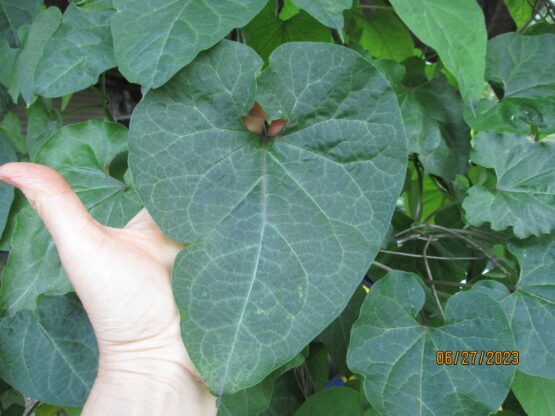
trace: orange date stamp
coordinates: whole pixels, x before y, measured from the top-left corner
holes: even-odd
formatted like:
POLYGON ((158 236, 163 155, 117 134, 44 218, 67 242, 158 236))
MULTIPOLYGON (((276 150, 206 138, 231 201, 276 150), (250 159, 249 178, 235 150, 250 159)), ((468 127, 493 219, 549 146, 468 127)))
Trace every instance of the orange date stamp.
POLYGON ((436 364, 439 365, 507 365, 519 365, 519 351, 436 351, 436 364))

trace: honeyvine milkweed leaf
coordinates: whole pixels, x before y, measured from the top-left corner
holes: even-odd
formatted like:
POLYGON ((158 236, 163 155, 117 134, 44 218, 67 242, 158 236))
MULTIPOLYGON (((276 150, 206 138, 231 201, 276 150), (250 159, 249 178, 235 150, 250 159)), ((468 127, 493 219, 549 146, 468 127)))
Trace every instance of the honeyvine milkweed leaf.
POLYGON ((62 127, 62 117, 45 98, 39 97, 26 109, 27 121, 27 135, 26 140, 28 152, 31 161, 33 161, 38 150, 47 139, 55 132, 62 127))
POLYGON ((274 393, 274 386, 277 379, 288 371, 302 364, 307 356, 308 349, 305 349, 290 361, 270 374, 261 382, 249 388, 240 391, 236 393, 223 396, 218 406, 218 416, 258 416, 269 407, 274 393))
POLYGON ((325 345, 336 367, 344 374, 351 373, 346 364, 346 355, 350 339, 350 334, 353 323, 357 320, 361 306, 366 296, 366 290, 360 285, 354 293, 346 307, 343 311, 318 337, 325 345))
POLYGON ((11 47, 18 47, 19 45, 18 30, 22 25, 31 23, 35 16, 39 14, 39 8, 42 3, 42 0, 0 0, 0 39, 3 39, 7 41, 11 47))
POLYGON ((31 26, 27 37, 23 45, 22 49, 5 51, 4 56, 11 55, 10 62, 4 62, 3 66, 6 72, 2 75, 2 81, 8 88, 10 94, 15 102, 21 93, 26 103, 29 104, 36 90, 34 77, 35 71, 44 51, 45 46, 60 24, 62 17, 60 10, 56 7, 50 7, 36 17, 31 26))
POLYGON ((451 180, 457 174, 464 174, 468 166, 468 160, 470 148, 470 132, 462 117, 463 109, 463 104, 455 89, 448 85, 444 79, 435 79, 413 88, 398 88, 398 94, 408 139, 409 151, 418 154, 426 172, 451 180))
MULTIPOLYGON (((119 124, 97 121, 89 121, 83 123, 66 126, 55 133, 44 143, 35 156, 35 162, 50 166, 62 174, 80 198, 93 217, 101 223, 113 227, 122 227, 137 213, 141 206, 132 184, 123 182, 111 176, 108 171, 112 160, 119 154, 127 151, 127 129, 119 124)), ((31 207, 27 206, 17 216, 10 255, 3 273, 2 284, 0 288, 0 309, 11 314, 23 309, 34 309, 36 305, 36 297, 41 294, 62 294, 72 290, 60 262, 54 242, 38 216, 31 207)))
POLYGON ((300 8, 305 10, 323 24, 331 28, 338 30, 341 35, 344 23, 343 15, 343 11, 350 8, 352 6, 353 0, 293 0, 294 3, 300 8))
POLYGON ((491 130, 512 132, 526 134, 539 130, 545 133, 555 132, 555 73, 551 70, 555 65, 555 34, 545 34, 534 36, 526 36, 515 33, 507 33, 496 37, 489 41, 488 46, 486 74, 486 79, 498 84, 502 91, 499 102, 484 99, 479 102, 474 114, 468 110, 465 114, 465 118, 472 128, 485 131, 491 130))
POLYGON ((358 13, 347 13, 348 23, 346 28, 349 38, 371 54, 375 58, 388 59, 400 62, 414 55, 414 47, 412 38, 410 33, 406 27, 395 14, 388 10, 376 10, 369 16, 364 16, 358 13))
POLYGON ((361 416, 364 414, 359 392, 348 387, 333 387, 333 388, 319 392, 309 397, 295 413, 295 416, 310 416, 314 415, 325 416, 334 416, 338 415, 361 416))
POLYGON ((364 389, 368 402, 382 415, 451 415, 455 416, 488 414, 497 410, 507 395, 515 370, 515 366, 474 365, 437 365, 436 360, 436 351, 452 351, 454 357, 456 351, 483 351, 514 350, 515 346, 512 332, 502 306, 492 297, 478 291, 461 292, 451 297, 445 308, 446 321, 440 327, 428 327, 418 322, 417 317, 424 304, 425 294, 416 275, 404 272, 394 271, 374 284, 361 310, 359 319, 353 326, 347 360, 349 366, 354 372, 364 376, 364 389))
POLYGON ((502 301, 507 311, 516 340, 516 348, 520 354, 519 370, 527 374, 540 377, 555 378, 555 340, 553 336, 555 332, 555 282, 553 278, 555 271, 555 233, 538 238, 532 238, 509 245, 509 249, 518 259, 521 271, 519 280, 516 285, 516 291, 502 301))
POLYGON ((530 376, 517 370, 513 383, 511 385, 511 389, 528 416, 550 416, 555 414, 555 395, 552 394, 555 390, 555 379, 530 376))
POLYGON ((274 384, 274 390, 270 404, 267 410, 260 415, 263 416, 293 416, 295 412, 302 404, 306 400, 305 396, 301 390, 298 383, 296 374, 294 369, 277 378, 274 384))
MULTIPOLYGON (((0 183, 0 236, 2 235, 7 221, 12 203, 14 199, 14 189, 9 185, 4 183, 0 183)), ((8 138, 4 134, 0 132, 0 165, 18 160, 16 154, 8 138)))
POLYGON ((481 8, 475 0, 463 0, 447 2, 443 0, 391 0, 392 5, 399 16, 408 27, 421 41, 435 49, 445 66, 456 78, 465 103, 480 97, 484 87, 484 76, 487 36, 484 18, 481 8))
POLYGON ((148 0, 114 0, 114 7, 118 10, 112 21, 112 31, 114 38, 115 53, 119 69, 130 82, 141 84, 145 90, 159 87, 165 83, 177 72, 192 61, 200 51, 210 48, 228 34, 232 29, 244 26, 264 7, 268 0, 244 0, 240 2, 224 0, 189 1, 175 0, 162 0, 155 2, 148 0))
POLYGON ((475 137, 471 154, 472 161, 484 167, 494 169, 498 180, 495 189, 489 190, 481 184, 471 187, 462 205, 466 213, 467 221, 472 225, 478 226, 486 222, 491 223, 492 229, 498 231, 512 226, 515 235, 522 238, 532 235, 539 236, 543 233, 548 233, 555 228, 555 151, 555 144, 548 141, 532 142, 513 133, 504 133, 482 132, 475 137))
POLYGON ((175 240, 191 243, 176 259, 173 276, 174 293, 181 312, 184 340, 192 360, 214 393, 221 394, 237 391, 256 383, 295 355, 338 315, 366 272, 384 236, 403 181, 406 164, 405 137, 395 95, 383 77, 366 60, 346 48, 323 43, 286 43, 272 53, 269 66, 255 82, 255 74, 263 62, 250 48, 238 43, 224 41, 198 58, 163 87, 148 93, 133 113, 130 134, 130 166, 136 186, 149 212, 165 233, 175 240), (275 140, 247 132, 240 118, 252 107, 256 94, 269 119, 287 118, 288 125, 275 140))
POLYGON ((322 25, 307 13, 302 11, 285 21, 278 17, 276 13, 277 3, 270 1, 262 11, 247 25, 242 30, 248 44, 267 62, 272 51, 282 44, 291 41, 317 41, 333 43, 333 39, 330 29, 322 25))
POLYGON ((98 356, 96 340, 88 318, 76 295, 68 294, 64 296, 40 296, 36 311, 22 311, 11 317, 0 318, 0 376, 19 391, 37 400, 60 405, 79 406, 83 404, 96 376, 98 356))
POLYGON ((116 65, 114 54, 112 37, 110 31, 110 21, 114 12, 110 10, 91 13, 70 4, 64 13, 61 23, 45 45, 41 58, 36 67, 35 74, 35 87, 39 95, 47 97, 60 97, 86 88, 96 83, 100 74, 116 65))
POLYGON ((529 0, 525 1, 517 0, 504 0, 505 5, 509 11, 511 16, 516 24, 518 30, 521 30, 530 20, 534 16, 537 0, 529 0))

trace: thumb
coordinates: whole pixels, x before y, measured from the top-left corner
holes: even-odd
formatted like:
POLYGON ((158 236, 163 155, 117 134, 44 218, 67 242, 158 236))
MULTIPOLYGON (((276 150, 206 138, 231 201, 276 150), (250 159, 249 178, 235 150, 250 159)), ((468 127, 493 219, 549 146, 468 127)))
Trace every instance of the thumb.
POLYGON ((0 180, 16 187, 21 190, 44 223, 54 240, 59 251, 63 251, 63 247, 69 247, 75 243, 77 239, 82 243, 85 236, 95 229, 99 229, 100 225, 91 217, 79 198, 60 174, 54 170, 46 166, 33 163, 13 162, 0 166, 0 180))

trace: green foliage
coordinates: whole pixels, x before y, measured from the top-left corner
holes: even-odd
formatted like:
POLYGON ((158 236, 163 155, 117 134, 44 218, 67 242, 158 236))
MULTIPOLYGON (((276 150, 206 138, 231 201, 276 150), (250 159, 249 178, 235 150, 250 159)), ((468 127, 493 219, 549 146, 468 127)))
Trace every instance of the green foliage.
POLYGON ((462 0, 454 2, 446 2, 442 0, 390 0, 399 16, 403 21, 421 41, 435 49, 445 66, 456 78, 460 87, 461 94, 467 103, 479 97, 482 91, 485 65, 484 60, 486 52, 486 29, 483 14, 475 0, 462 0))
MULTIPOLYGON (((36 0, 0 0, 0 162, 29 161, 51 166, 63 175, 98 222, 120 228, 144 205, 166 235, 189 246, 178 254, 173 271, 173 290, 181 316, 183 339, 192 361, 218 400, 218 416, 401 415, 546 416, 554 413, 555 349, 555 147, 555 27, 552 1, 491 0, 485 14, 476 0, 307 1, 303 0, 188 1, 166 0, 70 0, 65 8, 36 0), (519 364, 437 364, 437 352, 451 360, 464 351, 518 351, 519 364), (242 119, 257 102, 267 117, 262 132, 250 132, 242 119), (99 116, 85 116, 92 106, 82 100, 98 94, 99 116), (286 124, 276 137, 270 137, 270 121, 280 119, 286 124), (508 33, 496 23, 513 19, 518 31, 508 33), (501 33, 487 41, 487 33, 501 33)), ((98 354, 91 325, 63 270, 52 238, 22 194, 0 183, 0 384, 0 414, 22 415, 24 395, 39 400, 36 415, 79 414, 96 374, 98 354)))
POLYGON ((539 131, 546 134, 555 132, 555 74, 551 69, 555 64, 555 51, 553 47, 555 40, 555 34, 544 34, 536 36, 525 36, 514 33, 509 33, 495 37, 489 41, 486 74, 486 79, 495 83, 498 87, 497 97, 499 101, 484 99, 480 100, 476 109, 471 112, 467 110, 467 120, 471 127, 478 130, 490 130, 512 132, 524 134, 535 134, 539 131))

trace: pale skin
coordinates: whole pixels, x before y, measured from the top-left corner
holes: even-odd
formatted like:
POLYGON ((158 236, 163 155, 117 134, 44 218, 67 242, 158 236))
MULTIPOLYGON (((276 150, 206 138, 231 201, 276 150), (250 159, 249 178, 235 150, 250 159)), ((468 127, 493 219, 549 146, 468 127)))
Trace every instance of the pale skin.
MULTIPOLYGON (((216 401, 202 380, 190 359, 182 340, 179 312, 175 304, 171 287, 171 272, 176 254, 186 246, 173 241, 163 234, 144 207, 124 228, 118 229, 105 226, 94 220, 62 176, 52 169, 38 164, 17 162, 0 165, 0 180, 20 189, 44 222, 55 242, 64 268, 91 321, 99 348, 98 374, 82 412, 82 416, 99 415, 107 416, 127 414, 136 416, 149 415, 217 415, 216 401)), ((243 118, 246 127, 253 132, 261 132, 266 114, 256 105, 249 115, 243 118)), ((279 119, 270 125, 269 133, 276 136, 286 123, 279 119)))

